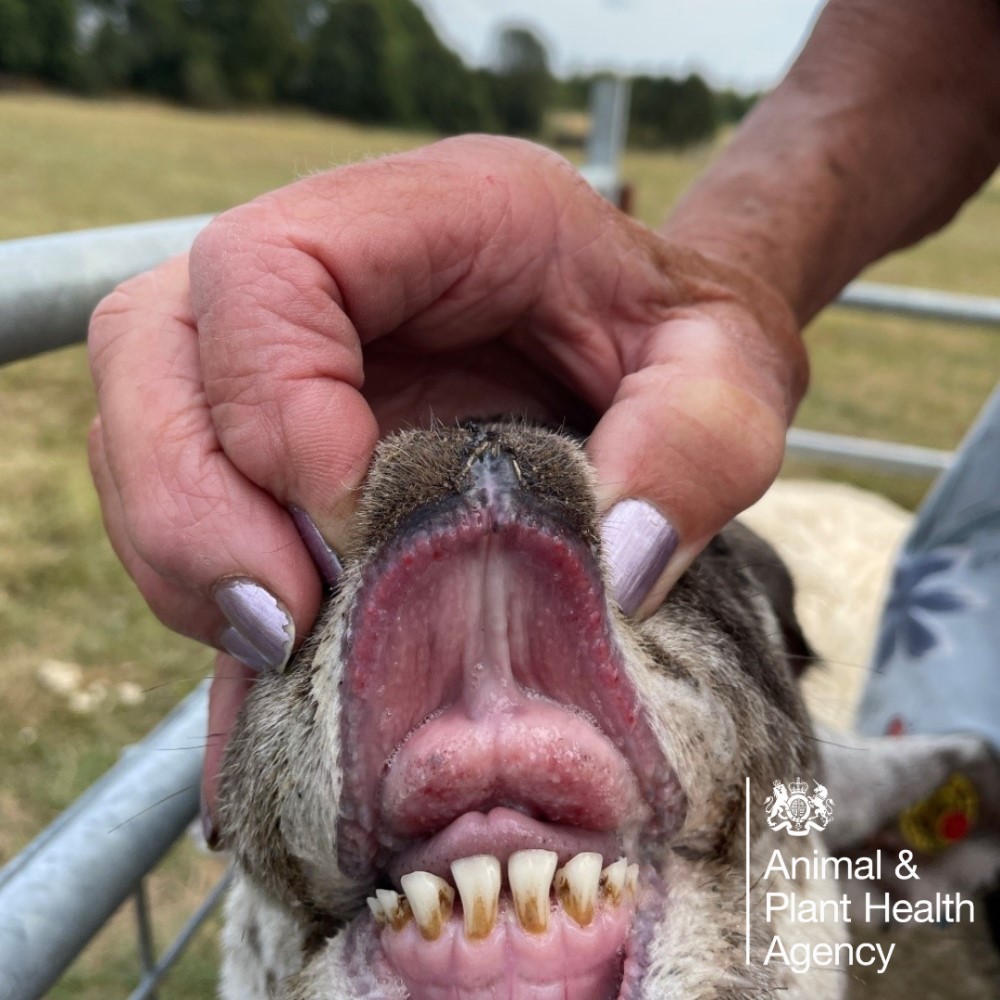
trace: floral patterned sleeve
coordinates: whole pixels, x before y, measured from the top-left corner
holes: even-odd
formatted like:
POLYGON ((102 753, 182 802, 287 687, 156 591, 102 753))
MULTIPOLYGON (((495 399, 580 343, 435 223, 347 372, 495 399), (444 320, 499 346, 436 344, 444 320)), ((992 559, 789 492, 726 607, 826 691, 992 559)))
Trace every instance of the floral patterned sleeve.
POLYGON ((1000 752, 1000 387, 997 388, 957 453, 953 466, 942 476, 923 505, 899 559, 884 612, 870 676, 859 708, 858 731, 871 735, 973 733, 986 737, 1000 752))

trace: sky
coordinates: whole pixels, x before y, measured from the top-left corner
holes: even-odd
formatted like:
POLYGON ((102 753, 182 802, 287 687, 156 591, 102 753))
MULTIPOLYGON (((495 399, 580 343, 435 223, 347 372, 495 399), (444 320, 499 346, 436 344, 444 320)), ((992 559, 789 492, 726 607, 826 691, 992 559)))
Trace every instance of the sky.
POLYGON ((554 71, 561 76, 576 71, 606 70, 629 73, 682 74, 697 70, 714 85, 753 91, 769 87, 780 79, 822 4, 821 0, 418 0, 444 40, 472 65, 488 64, 498 31, 509 25, 530 27, 546 44, 554 71))

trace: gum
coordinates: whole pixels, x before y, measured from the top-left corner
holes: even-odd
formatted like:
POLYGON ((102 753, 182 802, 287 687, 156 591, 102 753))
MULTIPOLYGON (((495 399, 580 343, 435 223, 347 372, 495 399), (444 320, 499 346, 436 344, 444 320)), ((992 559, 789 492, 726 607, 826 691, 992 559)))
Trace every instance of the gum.
POLYGON ((604 902, 599 906, 592 923, 582 928, 558 907, 552 907, 548 929, 542 933, 528 933, 519 926, 508 898, 503 900, 495 929, 482 941, 469 941, 464 934, 461 913, 455 912, 437 941, 426 942, 412 921, 399 932, 386 927, 381 933, 383 953, 390 966, 401 977, 414 1000, 452 1000, 456 995, 473 1000, 481 996, 493 1000, 564 1000, 604 1000, 616 994, 625 961, 625 949, 634 909, 628 904, 614 906, 604 902))

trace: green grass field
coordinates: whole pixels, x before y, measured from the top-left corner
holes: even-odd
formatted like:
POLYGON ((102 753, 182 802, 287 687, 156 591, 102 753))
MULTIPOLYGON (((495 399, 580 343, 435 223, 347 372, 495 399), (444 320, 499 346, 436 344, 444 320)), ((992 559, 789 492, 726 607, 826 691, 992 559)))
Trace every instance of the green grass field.
MULTIPOLYGON (((72 348, 0 370, 0 490, 0 863, 8 859, 147 730, 210 669, 209 652, 162 629, 134 592, 106 544, 85 461, 85 434, 94 407, 82 348, 72 348), (46 660, 70 664, 74 691, 58 693, 39 679, 62 674, 46 660)), ((427 142, 430 136, 364 129, 292 112, 220 116, 137 102, 94 103, 42 95, 1 95, 0 100, 0 167, 4 196, 0 239, 146 219, 217 211, 312 171, 427 142)), ((814 387, 798 418, 802 426, 949 448, 955 446, 1000 372, 1000 337, 985 331, 833 311, 810 330, 814 387)), ((1000 249, 1000 186, 994 180, 945 234, 876 267, 870 278, 996 295, 996 263, 1000 249)), ((120 914, 76 965, 53 995, 84 1000, 127 995, 137 977, 130 914, 120 914)), ((624 172, 637 187, 637 215, 656 223, 709 158, 709 149, 680 154, 630 154, 624 172)), ((152 883, 160 940, 180 922, 220 869, 182 843, 152 883)), ((215 957, 212 933, 203 936, 159 993, 166 1000, 212 996, 215 957)), ((885 477, 850 477, 908 504, 916 504, 925 485, 885 477)))

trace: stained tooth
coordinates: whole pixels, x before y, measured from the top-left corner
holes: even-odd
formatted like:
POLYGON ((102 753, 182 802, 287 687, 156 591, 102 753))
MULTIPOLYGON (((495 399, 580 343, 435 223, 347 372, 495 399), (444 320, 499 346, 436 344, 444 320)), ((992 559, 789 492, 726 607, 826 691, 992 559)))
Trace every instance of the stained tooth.
POLYGON ((375 897, 367 897, 367 904, 374 918, 379 926, 384 926, 389 922, 381 902, 375 897))
POLYGON ((638 891, 638 882, 639 868, 638 864, 632 864, 627 867, 626 874, 625 883, 627 890, 631 893, 633 897, 637 895, 638 891))
POLYGON ((601 873, 600 882, 603 892, 614 905, 620 903, 623 894, 626 878, 628 864, 626 858, 622 857, 615 862, 603 869, 601 873))
POLYGON ((384 912, 389 925, 395 930, 401 930, 409 920, 411 915, 409 904, 406 899, 393 890, 377 889, 376 894, 377 900, 384 912))
POLYGON ((423 938, 428 941, 437 940, 445 924, 452 914, 455 891, 445 880, 431 873, 425 872, 413 872, 401 877, 401 883, 413 915, 423 938))
POLYGON ((521 926, 529 932, 538 933, 546 930, 550 913, 549 892, 558 862, 557 853, 544 850, 524 850, 512 854, 508 861, 508 879, 518 920, 521 926))
POLYGON ((496 857, 489 855, 479 855, 452 861, 451 869, 462 903, 464 914, 464 926, 466 937, 474 940, 486 937, 492 930, 496 922, 501 881, 500 863, 496 857))
POLYGON ((600 854, 589 852, 583 852, 570 859, 563 868, 556 872, 555 881, 556 891, 565 910, 580 926, 587 926, 593 918, 603 860, 600 854))

